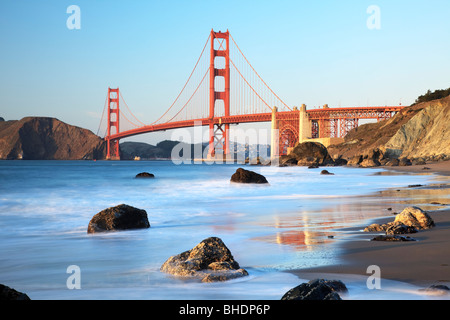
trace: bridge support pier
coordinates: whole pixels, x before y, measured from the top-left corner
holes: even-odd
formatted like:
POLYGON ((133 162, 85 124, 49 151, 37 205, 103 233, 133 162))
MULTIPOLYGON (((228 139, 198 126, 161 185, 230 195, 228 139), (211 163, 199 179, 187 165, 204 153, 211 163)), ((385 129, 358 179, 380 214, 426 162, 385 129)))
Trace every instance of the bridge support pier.
POLYGON ((278 164, 279 160, 279 130, 277 118, 277 107, 273 107, 272 111, 271 126, 271 164, 273 165, 278 164))

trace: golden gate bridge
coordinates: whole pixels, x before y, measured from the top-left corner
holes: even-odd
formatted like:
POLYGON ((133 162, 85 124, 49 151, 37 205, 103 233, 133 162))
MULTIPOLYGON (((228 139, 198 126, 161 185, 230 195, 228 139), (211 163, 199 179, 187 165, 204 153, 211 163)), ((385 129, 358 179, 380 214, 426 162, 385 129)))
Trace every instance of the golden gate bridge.
POLYGON ((123 98, 119 88, 108 88, 108 91, 99 128, 106 123, 106 132, 104 138, 107 144, 107 159, 120 160, 119 139, 146 133, 198 126, 209 126, 209 137, 208 158, 219 156, 226 156, 230 154, 230 125, 243 123, 272 122, 272 128, 278 131, 276 141, 272 140, 272 144, 277 143, 277 155, 283 155, 298 142, 307 140, 341 138, 358 125, 360 119, 369 119, 384 120, 391 117, 400 110, 403 106, 388 106, 329 108, 326 104, 323 108, 307 110, 304 104, 300 108, 288 106, 267 84, 256 71, 245 56, 228 30, 224 33, 211 30, 199 58, 183 87, 172 103, 159 118, 150 123, 144 123, 133 114, 123 98))

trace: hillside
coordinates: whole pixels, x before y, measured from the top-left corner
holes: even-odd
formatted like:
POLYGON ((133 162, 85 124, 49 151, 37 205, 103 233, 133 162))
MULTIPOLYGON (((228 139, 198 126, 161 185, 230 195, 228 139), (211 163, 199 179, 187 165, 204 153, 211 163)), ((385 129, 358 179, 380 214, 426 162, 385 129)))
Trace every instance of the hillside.
POLYGON ((362 125, 354 129, 348 133, 343 143, 336 145, 329 146, 328 150, 331 156, 335 159, 340 157, 349 160, 357 156, 363 156, 371 154, 375 148, 381 150, 385 158, 405 158, 412 159, 416 158, 433 159, 450 157, 450 126, 449 122, 450 118, 450 96, 440 99, 418 103, 404 109, 389 120, 362 125))
POLYGON ((93 159, 105 159, 105 154, 106 146, 104 141, 89 130, 67 124, 55 118, 43 117, 26 117, 20 120, 0 121, 0 159, 48 160, 70 160, 93 159))

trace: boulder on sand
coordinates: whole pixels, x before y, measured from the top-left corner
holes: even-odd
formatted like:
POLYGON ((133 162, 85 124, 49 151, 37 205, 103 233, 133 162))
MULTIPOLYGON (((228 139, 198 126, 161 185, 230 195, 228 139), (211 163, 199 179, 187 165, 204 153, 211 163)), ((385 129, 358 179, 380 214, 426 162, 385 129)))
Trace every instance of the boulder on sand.
POLYGON ((435 226, 435 224, 433 220, 426 212, 419 208, 414 206, 410 206, 405 208, 401 213, 397 214, 394 221, 384 224, 371 224, 363 230, 366 232, 375 232, 384 231, 388 235, 415 233, 419 230, 425 229, 429 229, 435 226))
POLYGON ((241 268, 221 239, 216 237, 211 237, 202 241, 192 249, 171 257, 161 266, 161 271, 178 276, 185 277, 199 278, 204 282, 224 281, 248 275, 247 271, 241 268))
POLYGON ((109 231, 133 229, 146 228, 150 227, 146 211, 124 204, 123 204, 105 209, 93 216, 89 223, 87 231, 88 233, 92 233, 109 231))
POLYGON ((268 182, 264 176, 252 171, 247 170, 240 168, 238 168, 235 173, 231 176, 231 182, 242 183, 254 183, 261 184, 268 183, 268 182))

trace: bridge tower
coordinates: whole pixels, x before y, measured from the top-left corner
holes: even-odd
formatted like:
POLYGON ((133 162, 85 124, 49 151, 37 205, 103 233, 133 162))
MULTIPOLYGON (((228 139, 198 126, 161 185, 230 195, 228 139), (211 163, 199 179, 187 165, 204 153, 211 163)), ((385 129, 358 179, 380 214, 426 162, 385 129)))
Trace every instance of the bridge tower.
POLYGON ((115 134, 119 133, 119 88, 115 89, 108 88, 107 105, 107 134, 105 138, 107 143, 107 153, 106 160, 120 160, 119 143, 119 139, 110 139, 111 134, 115 134), (112 132, 111 128, 114 128, 115 132, 112 132))
POLYGON ((230 61, 229 56, 230 52, 229 47, 229 31, 223 32, 215 32, 211 29, 210 70, 210 90, 209 113, 209 117, 210 121, 209 126, 209 145, 208 158, 214 158, 218 150, 223 150, 223 156, 229 155, 229 124, 214 123, 216 101, 223 101, 225 118, 230 115, 230 61), (223 77, 224 81, 224 91, 217 91, 215 87, 215 81, 216 77, 223 77), (224 57, 225 61, 225 68, 216 68, 216 57, 224 57), (217 38, 220 43, 220 39, 222 39, 222 44, 215 50, 215 41, 217 38), (225 43, 225 48, 223 47, 223 43, 225 43))

